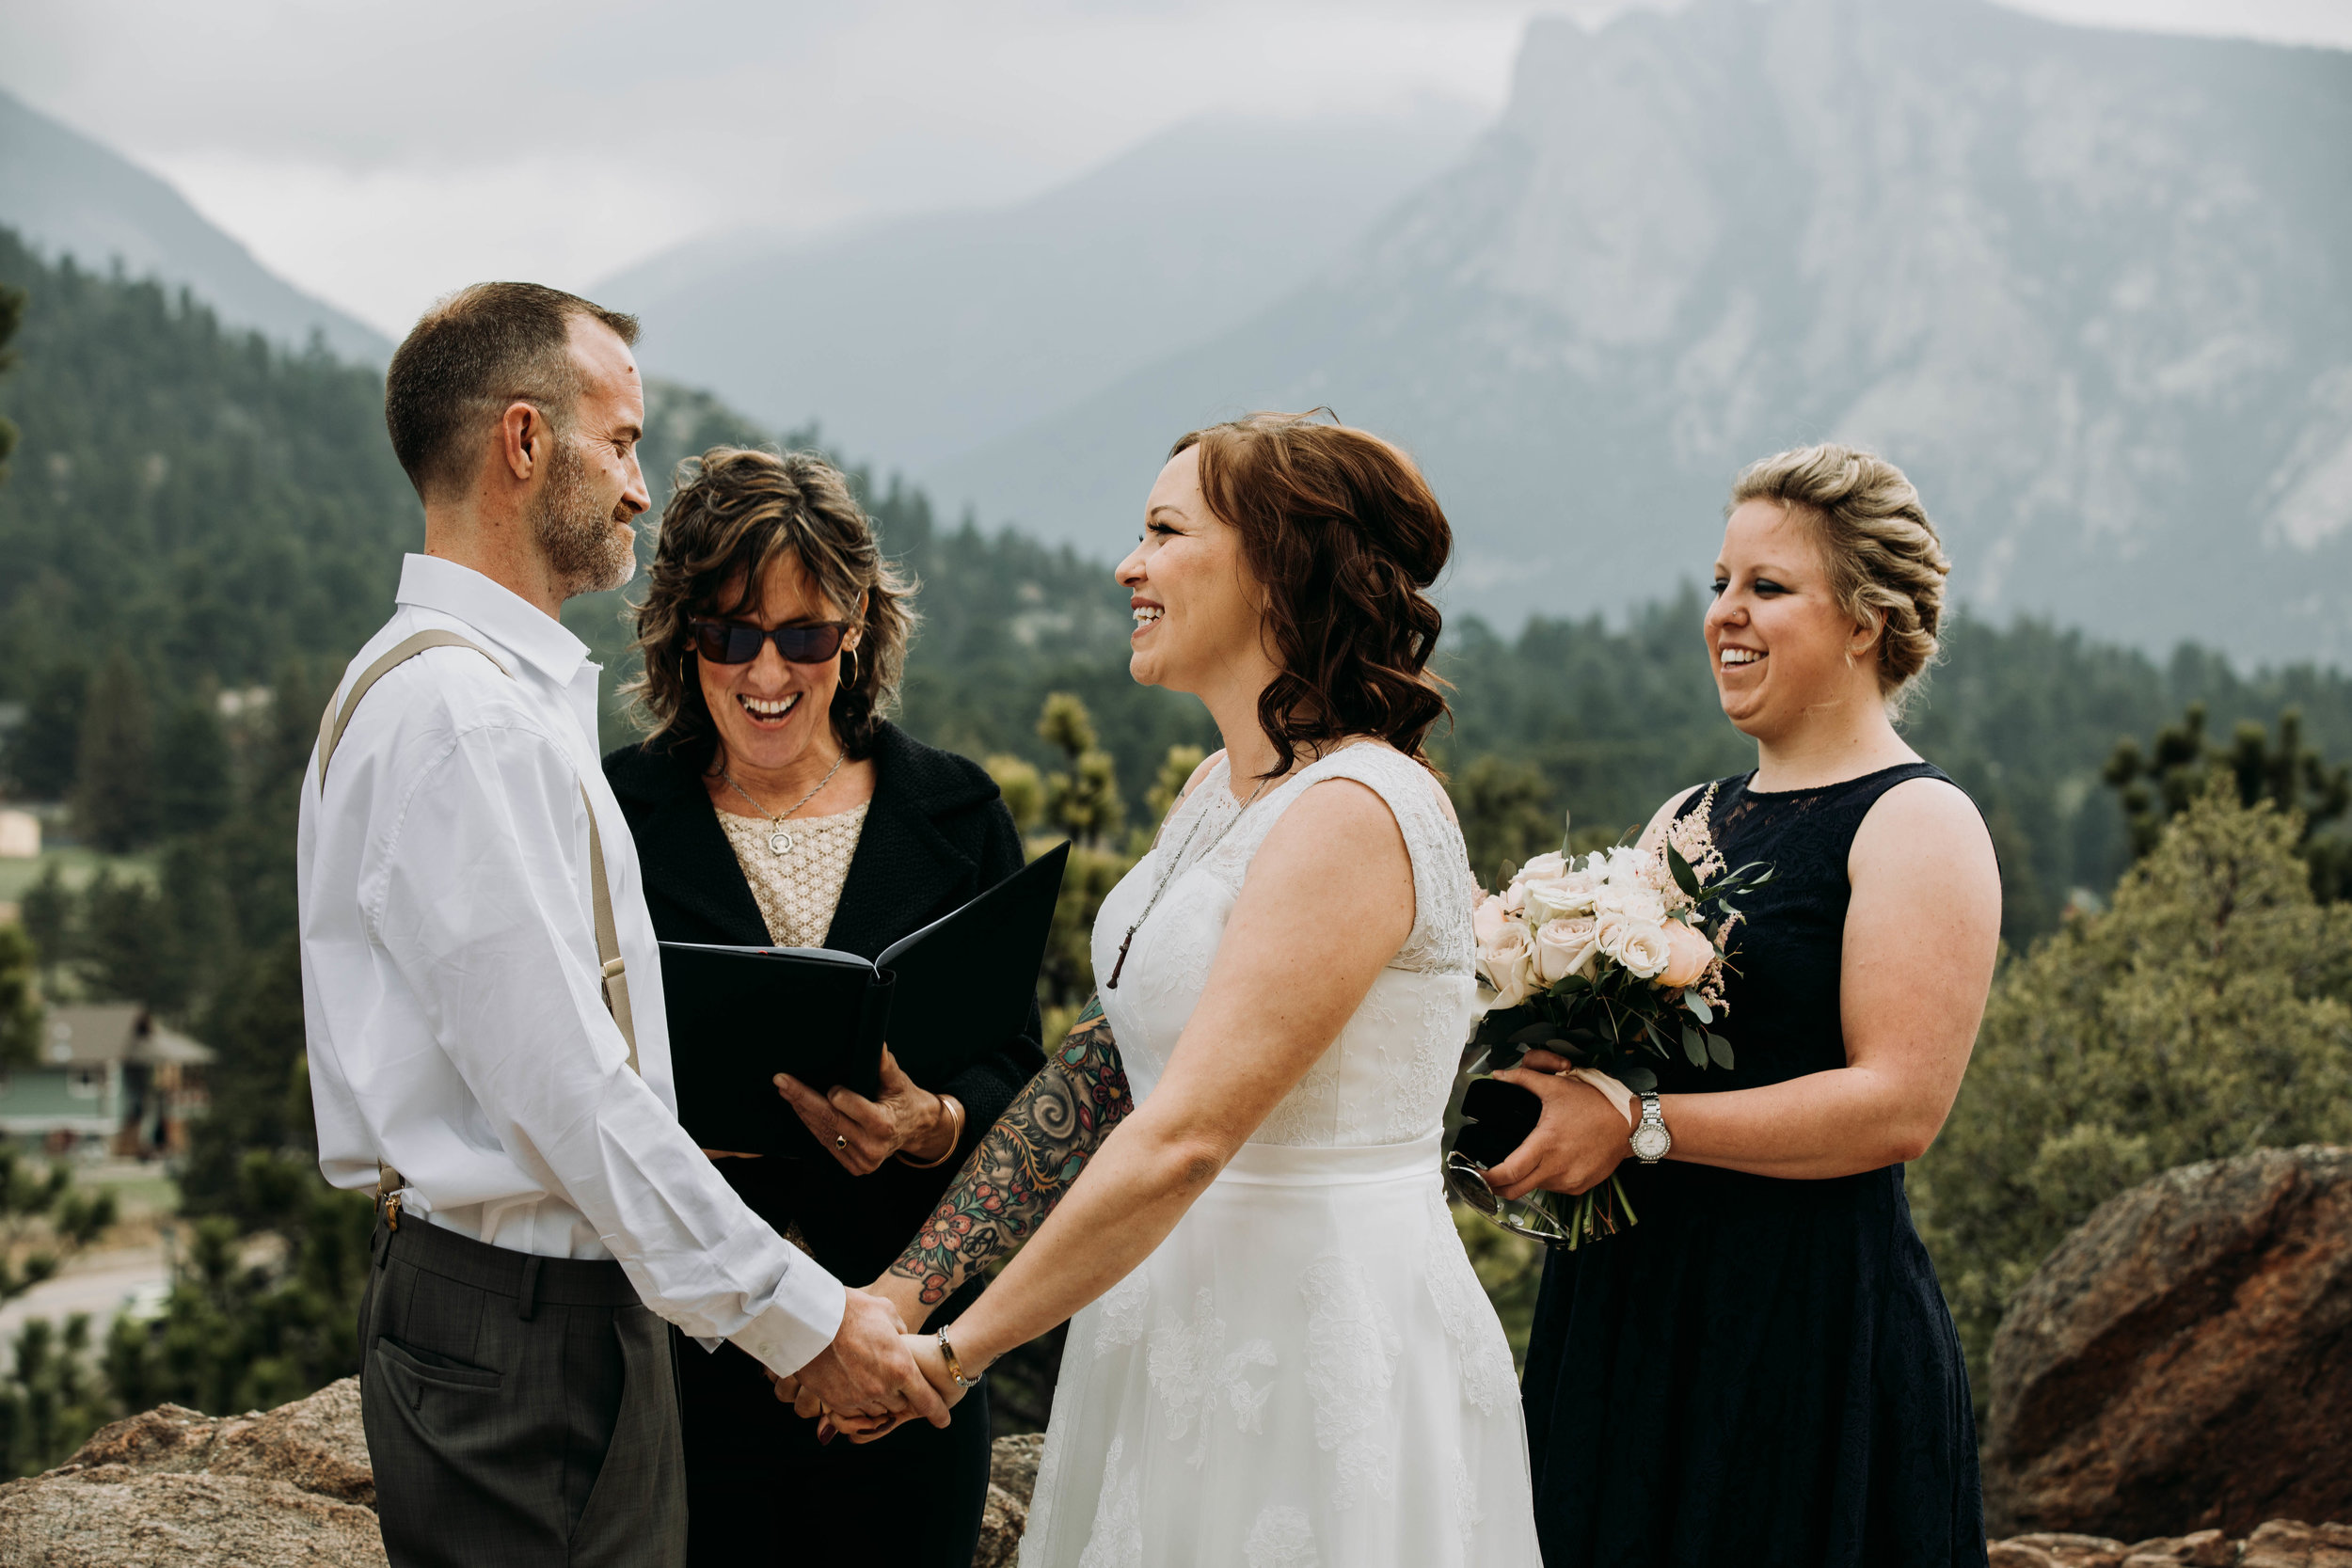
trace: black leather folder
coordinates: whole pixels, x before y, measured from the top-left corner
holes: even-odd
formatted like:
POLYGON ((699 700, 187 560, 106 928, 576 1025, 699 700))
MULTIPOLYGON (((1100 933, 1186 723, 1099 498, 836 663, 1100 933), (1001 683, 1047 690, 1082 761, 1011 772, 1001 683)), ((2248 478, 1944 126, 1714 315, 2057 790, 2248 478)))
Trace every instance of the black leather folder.
POLYGON ((842 1085, 869 1099, 880 1097, 880 1059, 885 1041, 902 1069, 917 1084, 935 1088, 1026 1025, 1070 847, 1065 842, 948 914, 892 944, 874 960, 838 950, 661 942, 663 985, 680 1121, 702 1148, 746 1153, 805 1155, 816 1150, 812 1137, 771 1082, 782 1071, 820 1091, 842 1085))

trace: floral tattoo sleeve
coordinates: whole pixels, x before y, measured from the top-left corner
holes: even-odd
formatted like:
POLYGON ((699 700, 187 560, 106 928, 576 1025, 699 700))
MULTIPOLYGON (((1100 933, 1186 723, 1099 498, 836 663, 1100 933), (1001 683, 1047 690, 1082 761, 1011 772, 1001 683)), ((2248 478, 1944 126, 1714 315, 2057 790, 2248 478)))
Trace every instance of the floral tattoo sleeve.
POLYGON ((921 1302, 936 1307, 971 1276, 1026 1241, 1069 1189, 1102 1141, 1132 1107, 1129 1085, 1099 998, 1090 998, 1065 1039, 978 1145, 919 1232, 887 1272, 919 1282, 921 1302))

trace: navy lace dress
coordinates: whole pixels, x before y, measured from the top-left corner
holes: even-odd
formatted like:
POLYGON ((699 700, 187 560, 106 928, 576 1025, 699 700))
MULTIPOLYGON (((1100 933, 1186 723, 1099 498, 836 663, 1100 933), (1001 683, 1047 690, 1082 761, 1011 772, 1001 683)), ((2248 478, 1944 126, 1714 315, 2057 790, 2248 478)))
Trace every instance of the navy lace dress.
MULTIPOLYGON (((1773 1179, 1671 1161, 1619 1169, 1641 1223, 1597 1244, 1549 1254, 1522 1384, 1546 1568, 1982 1568, 1987 1560, 1971 1400, 1957 1334, 1906 1203, 1900 1165, 1820 1181, 1773 1179)), ((1821 788, 1760 794, 1737 778, 1718 786, 1711 825, 1729 863, 1772 863, 1777 879, 1740 901, 1750 920, 1736 940, 1723 1033, 1735 1046, 1737 1069, 1661 1067, 1662 1093, 1707 1093, 1764 1085, 1846 1065, 1838 997, 1850 847, 1867 812, 1889 787, 1939 770, 1914 763, 1821 788)))

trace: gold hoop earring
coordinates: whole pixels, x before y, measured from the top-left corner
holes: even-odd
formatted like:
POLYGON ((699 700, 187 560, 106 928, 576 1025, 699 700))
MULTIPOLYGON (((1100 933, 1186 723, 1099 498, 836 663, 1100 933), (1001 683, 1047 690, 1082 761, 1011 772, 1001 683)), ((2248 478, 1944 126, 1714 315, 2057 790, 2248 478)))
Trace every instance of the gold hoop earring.
POLYGON ((859 667, 856 648, 852 646, 844 649, 844 657, 849 668, 842 677, 842 684, 853 688, 856 683, 856 673, 859 667))

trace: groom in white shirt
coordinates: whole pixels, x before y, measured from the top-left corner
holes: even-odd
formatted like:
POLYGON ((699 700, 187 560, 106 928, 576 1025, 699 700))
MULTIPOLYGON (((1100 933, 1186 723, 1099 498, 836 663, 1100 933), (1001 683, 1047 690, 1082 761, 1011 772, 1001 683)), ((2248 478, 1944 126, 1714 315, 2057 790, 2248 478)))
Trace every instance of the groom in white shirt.
POLYGON ((396 353, 386 379, 390 442, 426 509, 425 553, 405 558, 395 615, 353 660, 329 707, 302 800, 298 852, 305 1011, 323 1172, 338 1187, 376 1187, 382 1199, 359 1325, 363 1408, 385 1545, 393 1564, 683 1564, 686 1507, 667 1321, 713 1347, 723 1338, 842 1410, 912 1409, 945 1426, 946 1411, 902 1348, 897 1313, 880 1298, 848 1290, 749 1211, 677 1123, 658 952, 630 835, 596 761, 597 667, 557 618, 564 598, 620 586, 634 571, 632 519, 650 503, 634 451, 644 420, 631 318, 538 285, 492 282, 465 290, 429 310, 396 353))

